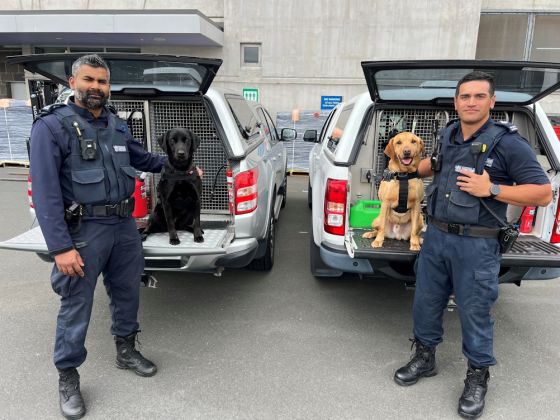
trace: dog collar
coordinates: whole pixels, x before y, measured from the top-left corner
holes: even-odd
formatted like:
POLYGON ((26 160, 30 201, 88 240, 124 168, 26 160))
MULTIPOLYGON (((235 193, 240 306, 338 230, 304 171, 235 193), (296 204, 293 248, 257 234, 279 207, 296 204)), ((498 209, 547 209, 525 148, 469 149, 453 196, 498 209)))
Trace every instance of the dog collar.
POLYGON ((186 179, 192 177, 195 172, 195 168, 191 167, 190 169, 184 171, 175 169, 172 171, 166 170, 168 169, 164 166, 161 171, 160 173, 163 178, 164 172, 167 179, 172 179, 179 180, 186 179))

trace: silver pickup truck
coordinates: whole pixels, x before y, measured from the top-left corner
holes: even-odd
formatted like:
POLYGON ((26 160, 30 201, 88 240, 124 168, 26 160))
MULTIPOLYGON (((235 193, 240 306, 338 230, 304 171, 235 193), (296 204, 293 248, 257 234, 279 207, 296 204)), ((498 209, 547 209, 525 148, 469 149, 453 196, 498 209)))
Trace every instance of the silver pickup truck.
MULTIPOLYGON (((287 189, 286 155, 282 141, 296 139, 295 130, 285 129, 279 134, 271 117, 264 107, 256 102, 248 101, 237 93, 209 88, 221 64, 222 60, 189 57, 139 54, 101 54, 111 70, 111 104, 128 124, 134 137, 150 152, 163 153, 156 140, 159 135, 174 127, 185 127, 196 133, 202 141, 195 155, 195 164, 203 170, 203 186, 201 220, 205 234, 203 243, 195 243, 190 232, 180 232, 181 244, 170 246, 168 233, 150 234, 143 244, 147 271, 179 271, 212 272, 218 275, 226 268, 248 268, 258 270, 270 270, 274 263, 275 225, 281 209, 285 205, 287 189), (247 191, 247 186, 254 192, 251 208, 237 208, 238 190, 247 191)), ((52 101, 45 100, 45 78, 61 87, 66 86, 72 63, 80 55, 72 54, 13 56, 9 62, 21 64, 29 71, 32 100, 43 99, 42 105, 48 105, 52 101)), ((0 248, 34 251, 44 259, 49 260, 46 246, 39 227, 34 219, 32 229, 12 239, 0 243, 0 248)), ((156 174, 146 179, 150 208, 155 207, 156 187, 160 176, 156 174)), ((137 220, 140 229, 147 220, 143 218, 137 220)), ((34 214, 31 199, 30 210, 33 218, 34 214)))
MULTIPOLYGON (((493 75, 496 81, 496 105, 490 114, 493 119, 511 122, 528 141, 549 178, 553 189, 553 201, 547 206, 534 209, 534 219, 510 251, 502 255, 499 282, 520 284, 522 280, 550 279, 560 276, 560 207, 559 203, 560 179, 560 143, 544 111, 537 102, 560 87, 560 65, 555 63, 514 62, 464 60, 396 61, 362 62, 367 91, 337 106, 330 114, 319 136, 314 131, 304 132, 304 140, 317 142, 310 154, 310 179, 308 202, 312 210, 312 232, 310 244, 310 269, 315 277, 334 277, 346 272, 364 275, 381 275, 413 284, 415 280, 413 267, 418 251, 410 251, 407 243, 393 239, 385 240, 383 248, 371 248, 371 240, 362 239, 363 232, 370 229, 370 225, 352 221, 352 213, 372 216, 382 175, 387 164, 384 149, 393 132, 411 131, 423 139, 427 156, 433 152, 438 129, 457 117, 453 102, 456 84, 461 77, 472 70, 481 70, 493 75), (365 203, 368 208, 359 206, 365 203)), ((524 209, 511 205, 508 210, 508 221, 517 224, 524 209)))

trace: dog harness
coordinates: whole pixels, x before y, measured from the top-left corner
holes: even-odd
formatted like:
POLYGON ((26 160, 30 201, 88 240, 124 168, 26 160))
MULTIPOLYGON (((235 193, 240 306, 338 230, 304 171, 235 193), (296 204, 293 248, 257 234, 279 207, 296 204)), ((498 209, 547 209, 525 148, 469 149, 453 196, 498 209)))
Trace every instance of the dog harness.
POLYGON ((394 211, 400 214, 408 212, 408 184, 410 179, 419 178, 418 170, 412 173, 400 172, 392 172, 386 169, 383 174, 383 181, 390 181, 394 179, 399 180, 399 193, 398 204, 394 211))

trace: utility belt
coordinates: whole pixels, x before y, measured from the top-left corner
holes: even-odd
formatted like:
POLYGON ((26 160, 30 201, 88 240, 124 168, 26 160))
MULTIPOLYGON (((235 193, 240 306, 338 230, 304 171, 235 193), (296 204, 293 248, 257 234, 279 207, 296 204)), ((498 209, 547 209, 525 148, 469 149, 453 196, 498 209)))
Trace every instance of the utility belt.
POLYGON ((133 196, 115 204, 101 205, 85 205, 74 203, 65 210, 65 218, 68 223, 79 221, 83 217, 109 217, 113 216, 128 217, 132 215, 134 208, 135 201, 133 196))
POLYGON ((429 223, 441 231, 450 233, 455 234, 461 236, 465 236, 483 238, 493 238, 498 239, 500 234, 501 228, 491 228, 479 226, 466 225, 462 224, 448 223, 440 221, 434 218, 430 218, 429 223))

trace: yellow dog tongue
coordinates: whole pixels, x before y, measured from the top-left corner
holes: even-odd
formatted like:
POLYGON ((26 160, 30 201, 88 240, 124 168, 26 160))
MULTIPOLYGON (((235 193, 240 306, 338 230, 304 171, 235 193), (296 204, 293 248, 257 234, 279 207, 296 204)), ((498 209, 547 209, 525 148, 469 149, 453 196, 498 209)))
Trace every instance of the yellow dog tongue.
POLYGON ((411 164, 413 160, 413 159, 409 157, 408 158, 404 158, 400 161, 405 165, 409 165, 411 164))

